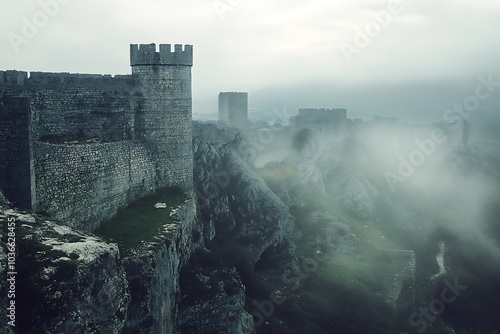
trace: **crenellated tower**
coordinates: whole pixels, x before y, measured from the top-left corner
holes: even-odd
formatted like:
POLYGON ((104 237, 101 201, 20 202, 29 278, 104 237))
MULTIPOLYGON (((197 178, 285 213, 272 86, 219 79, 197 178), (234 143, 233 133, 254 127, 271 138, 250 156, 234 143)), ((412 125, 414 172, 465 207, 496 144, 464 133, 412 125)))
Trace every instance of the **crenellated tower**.
POLYGON ((189 45, 160 45, 158 51, 155 44, 130 45, 131 75, 115 75, 5 71, 0 71, 0 189, 17 208, 44 212, 71 226, 90 231, 114 215, 121 208, 164 187, 177 186, 189 193, 193 192, 192 112, 191 69, 193 62, 193 48, 189 45))
POLYGON ((158 187, 169 186, 179 186, 187 190, 192 190, 192 171, 193 167, 192 148, 192 99, 191 68, 193 64, 193 49, 191 45, 175 45, 173 51, 170 44, 161 44, 158 51, 155 44, 131 44, 130 49, 130 61, 135 84, 138 90, 143 97, 143 102, 135 116, 135 138, 147 143, 158 158, 157 173, 158 187))

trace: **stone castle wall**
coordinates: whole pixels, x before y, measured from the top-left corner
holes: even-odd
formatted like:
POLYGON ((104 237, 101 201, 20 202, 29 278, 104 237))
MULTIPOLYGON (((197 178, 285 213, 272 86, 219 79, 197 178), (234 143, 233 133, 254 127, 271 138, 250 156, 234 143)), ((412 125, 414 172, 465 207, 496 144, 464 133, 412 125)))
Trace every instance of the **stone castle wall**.
POLYGON ((151 153, 142 145, 128 141, 75 145, 65 145, 40 142, 34 142, 34 153, 36 181, 36 194, 38 201, 37 206, 39 210, 45 211, 72 226, 85 230, 94 230, 100 223, 116 213, 117 208, 124 207, 128 203, 155 190, 157 186, 155 171, 156 163, 151 153))
MULTIPOLYGON (((51 73, 31 72, 29 78, 26 72, 8 71, 3 76, 3 90, 7 95, 30 97, 32 114, 32 132, 34 140, 50 140, 57 136, 68 138, 78 136, 85 138, 98 138, 105 141, 131 139, 134 135, 134 113, 141 106, 142 97, 133 94, 134 88, 134 83, 132 75, 116 77, 97 75, 86 75, 62 73, 51 73), (14 81, 16 77, 21 79, 14 81)), ((0 87, 2 77, 0 73, 0 87)))
POLYGON ((70 225, 86 230, 92 230, 101 222, 113 216, 119 208, 162 187, 176 186, 190 192, 192 188, 192 106, 191 81, 192 47, 176 45, 172 52, 169 45, 161 45, 158 53, 154 44, 144 45, 131 45, 132 74, 120 76, 55 73, 0 71, 0 140, 0 153, 6 152, 12 147, 21 147, 28 153, 16 160, 14 153, 0 159, 0 189, 10 189, 16 187, 19 199, 12 201, 20 208, 46 212, 70 225), (13 99, 23 100, 25 104, 13 103, 13 99), (16 169, 20 171, 14 179, 12 171, 16 169), (27 181, 19 187, 15 186, 22 180, 27 181))
POLYGON ((32 143, 30 135, 30 112, 29 99, 21 97, 0 97, 0 187, 7 198, 21 207, 30 208, 36 200, 34 194, 34 174, 32 168, 33 161, 32 152, 32 143))
MULTIPOLYGON (((177 179, 181 185, 192 186, 192 171, 193 167, 192 148, 192 112, 191 70, 189 66, 149 65, 135 65, 132 60, 132 72, 137 81, 137 85, 144 99, 144 110, 150 111, 138 114, 136 120, 141 131, 137 133, 138 138, 148 144, 158 158, 157 170, 161 186, 167 186, 170 179, 177 179), (161 110, 168 110, 167 114, 161 110)), ((182 64, 186 63, 186 58, 179 58, 182 64)))

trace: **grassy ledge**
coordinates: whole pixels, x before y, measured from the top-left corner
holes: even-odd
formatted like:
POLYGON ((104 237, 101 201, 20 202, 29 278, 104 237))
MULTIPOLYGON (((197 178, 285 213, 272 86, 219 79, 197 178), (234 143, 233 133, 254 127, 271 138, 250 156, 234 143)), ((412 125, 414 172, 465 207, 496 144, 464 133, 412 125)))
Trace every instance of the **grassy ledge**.
POLYGON ((188 198, 182 190, 175 188, 164 188, 153 194, 140 199, 132 203, 124 209, 119 210, 116 216, 110 220, 105 222, 93 232, 98 236, 109 242, 117 243, 121 252, 125 253, 144 243, 153 243, 163 236, 167 241, 170 234, 170 228, 178 223, 172 215, 172 212, 180 207, 188 198), (165 203, 167 208, 155 208, 156 203, 165 203))

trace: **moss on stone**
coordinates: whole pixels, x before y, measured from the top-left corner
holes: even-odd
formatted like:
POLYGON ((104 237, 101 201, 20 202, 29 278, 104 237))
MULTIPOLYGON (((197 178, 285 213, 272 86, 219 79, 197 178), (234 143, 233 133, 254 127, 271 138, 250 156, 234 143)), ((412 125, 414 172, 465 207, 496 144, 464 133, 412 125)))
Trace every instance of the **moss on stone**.
POLYGON ((167 225, 178 223, 172 215, 173 210, 178 208, 185 202, 187 198, 184 192, 176 188, 164 188, 152 195, 145 197, 134 202, 127 207, 119 211, 114 218, 104 223, 93 232, 107 241, 117 243, 122 252, 126 252, 144 243, 153 243, 161 240, 168 241, 172 234, 171 232, 166 230, 167 225), (162 209, 158 209, 153 206, 157 203, 166 203, 166 208, 162 209))

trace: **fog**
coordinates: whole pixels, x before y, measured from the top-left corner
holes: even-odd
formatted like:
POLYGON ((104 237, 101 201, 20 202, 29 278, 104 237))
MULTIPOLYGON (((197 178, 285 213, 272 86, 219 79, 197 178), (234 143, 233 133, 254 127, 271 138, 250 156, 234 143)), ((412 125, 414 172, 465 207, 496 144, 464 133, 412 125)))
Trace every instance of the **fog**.
MULTIPOLYGON (((273 109, 287 108, 291 114, 303 107, 347 107, 352 118, 369 118, 373 115, 396 116, 403 120, 431 122, 441 120, 444 111, 472 91, 478 76, 492 74, 500 78, 497 61, 500 55, 496 33, 499 29, 500 6, 492 1, 448 1, 433 2, 401 1, 397 11, 387 16, 390 2, 356 0, 348 3, 337 1, 326 2, 317 0, 306 3, 298 1, 202 1, 149 0, 139 5, 131 1, 46 1, 25 3, 5 1, 0 4, 0 30, 4 38, 0 39, 0 69, 7 70, 116 74, 130 74, 128 48, 130 43, 170 43, 193 44, 195 51, 193 74, 193 111, 196 118, 214 118, 217 106, 216 98, 220 91, 249 91, 251 111, 267 114, 273 109), (359 32, 370 28, 375 23, 381 27, 359 47, 359 32), (357 53, 346 55, 341 47, 348 44, 358 49, 357 53)), ((500 105, 497 95, 483 104, 476 114, 496 114, 500 105)))
POLYGON ((260 131, 271 133, 272 140, 261 143, 251 167, 272 186, 280 182, 300 185, 304 202, 298 209, 307 211, 319 203, 326 203, 330 214, 338 208, 338 219, 369 249, 361 227, 388 241, 376 246, 415 251, 417 258, 417 293, 423 291, 420 302, 434 296, 439 286, 430 287, 430 278, 438 272, 436 257, 441 242, 445 245, 444 260, 447 278, 459 277, 471 290, 444 315, 458 328, 488 334, 500 324, 492 313, 498 312, 498 301, 491 298, 498 290, 500 251, 500 80, 498 32, 500 28, 500 4, 491 0, 396 1, 380 0, 325 1, 195 0, 98 1, 48 0, 28 2, 3 0, 0 6, 0 70, 117 74, 129 74, 129 43, 190 44, 194 45, 193 90, 193 119, 217 120, 217 94, 222 91, 249 91, 249 113, 254 128, 242 131, 257 142, 260 131), (288 126, 300 108, 347 108, 349 121, 343 130, 320 126, 288 126), (397 121, 372 121, 373 116, 396 117, 397 121), (264 122, 277 122, 285 125, 278 130, 264 122), (295 173, 290 179, 282 169, 291 167, 295 173), (465 315, 478 321, 466 324, 465 315))
POLYGON ((351 57, 346 57, 341 48, 342 43, 353 45, 359 30, 365 31, 375 20, 374 15, 389 8, 390 1, 326 1, 316 0, 307 2, 278 0, 271 3, 262 0, 244 1, 212 0, 208 1, 148 0, 139 4, 133 1, 97 1, 57 0, 58 5, 52 9, 40 3, 54 3, 47 0, 39 2, 2 1, 0 5, 0 27, 3 37, 0 41, 0 68, 39 71, 123 74, 129 73, 128 48, 129 43, 168 43, 193 44, 195 48, 195 65, 193 69, 194 100, 214 97, 221 91, 253 91, 295 83, 315 84, 332 81, 343 85, 368 83, 373 85, 428 81, 461 80, 497 70, 500 47, 496 41, 500 23, 500 5, 489 0, 468 1, 444 0, 439 2, 402 0, 398 8, 374 35, 351 57), (35 31, 23 30, 27 21, 36 24, 35 31), (43 19, 43 12, 49 12, 48 19, 43 19))
MULTIPOLYGON (((259 152, 253 162, 256 169, 271 170, 277 166, 295 166, 297 173, 292 183, 298 178, 303 189, 317 188, 318 192, 307 193, 305 204, 317 209, 319 204, 325 202, 326 207, 337 207, 339 203, 349 208, 359 218, 353 218, 336 210, 330 212, 357 233, 356 222, 361 216, 365 228, 379 230, 400 248, 414 250, 417 258, 417 297, 421 305, 428 303, 424 286, 430 281, 456 278, 470 289, 464 298, 455 304, 445 318, 455 324, 463 325, 461 333, 466 333, 474 328, 497 328, 498 324, 494 311, 498 305, 491 299, 498 289, 500 250, 500 230, 498 226, 500 178, 497 151, 488 151, 477 146, 468 121, 433 123, 401 123, 381 120, 348 123, 346 130, 335 128, 330 124, 293 125, 288 128, 275 127, 272 136, 265 130, 266 145, 253 145, 259 152), (484 321, 485 326, 463 324, 471 319, 484 321), (437 269, 440 260, 444 271, 437 269), (347 192, 351 197, 345 202, 347 192)), ((364 236, 367 247, 384 248, 384 242, 368 239, 364 236)), ((313 229, 313 223, 306 220, 302 223, 313 229)), ((324 232, 318 231, 312 238, 319 238, 324 232)), ((265 171, 266 180, 276 181, 265 171)), ((254 135, 253 141, 258 141, 259 135, 254 135)))

